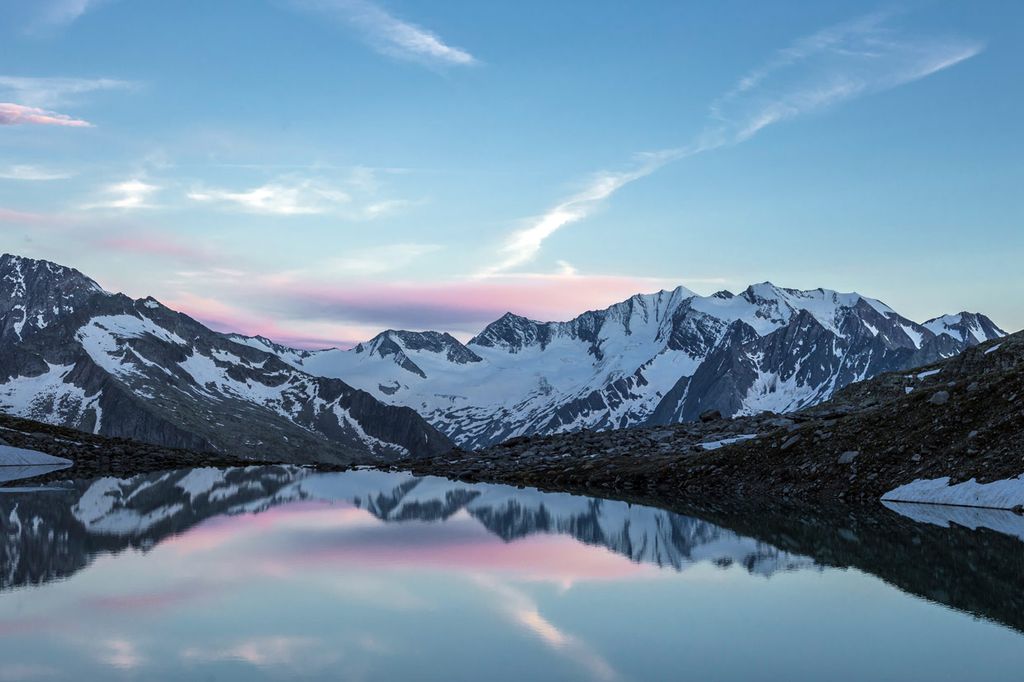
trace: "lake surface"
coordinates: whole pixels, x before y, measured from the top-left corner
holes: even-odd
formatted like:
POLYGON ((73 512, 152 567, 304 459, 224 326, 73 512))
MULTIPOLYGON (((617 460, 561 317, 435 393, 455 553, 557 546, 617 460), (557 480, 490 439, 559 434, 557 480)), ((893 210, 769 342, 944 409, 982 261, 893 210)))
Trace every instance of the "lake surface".
POLYGON ((1006 680, 1016 678, 1024 667, 1024 525, 1012 513, 916 506, 880 507, 877 513, 770 514, 720 510, 692 516, 606 500, 371 471, 324 474, 285 466, 226 470, 202 469, 0 493, 0 682, 11 680, 781 680, 1006 680))

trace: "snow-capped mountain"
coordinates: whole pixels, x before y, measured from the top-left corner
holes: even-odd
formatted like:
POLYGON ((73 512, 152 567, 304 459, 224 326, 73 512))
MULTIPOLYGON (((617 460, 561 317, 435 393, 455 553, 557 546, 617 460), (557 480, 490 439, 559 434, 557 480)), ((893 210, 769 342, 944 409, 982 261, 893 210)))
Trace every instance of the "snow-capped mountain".
POLYGON ((634 561, 680 570, 702 560, 721 566, 738 564, 752 573, 768 576, 780 571, 818 568, 813 560, 740 535, 700 519, 627 503, 497 485, 473 485, 432 477, 418 478, 408 474, 376 471, 321 473, 298 467, 276 466, 227 469, 201 468, 135 476, 128 479, 106 478, 74 483, 67 491, 0 496, 0 590, 66 577, 86 566, 96 554, 115 552, 129 547, 147 549, 214 516, 256 513, 297 501, 346 504, 361 508, 387 524, 414 521, 440 523, 463 511, 506 542, 539 533, 568 535, 584 543, 605 547, 634 561))
POLYGON ((986 317, 976 313, 963 312, 953 315, 944 315, 927 321, 922 325, 937 335, 945 334, 970 345, 1007 335, 986 317))
POLYGON ((821 289, 800 292, 762 282, 736 295, 725 291, 702 297, 684 288, 636 296, 603 310, 587 312, 567 322, 539 322, 508 313, 465 344, 446 334, 389 330, 350 350, 280 351, 255 338, 246 341, 313 375, 341 378, 391 404, 410 406, 464 448, 484 447, 513 436, 574 430, 617 428, 691 420, 706 410, 718 410, 725 416, 796 410, 828 399, 838 388, 883 372, 917 366, 959 353, 968 346, 1006 334, 982 314, 964 313, 917 324, 873 298, 821 289))
POLYGON ((436 453, 450 448, 450 442, 409 408, 384 404, 338 379, 311 375, 284 361, 301 362, 303 353, 254 339, 247 343, 214 331, 150 298, 133 300, 122 294, 110 294, 79 271, 48 262, 7 255, 0 256, 0 411, 109 436, 124 437, 165 446, 228 452, 259 459, 282 458, 296 462, 326 461, 331 462, 369 461, 436 453), (252 346, 267 343, 267 350, 252 346))

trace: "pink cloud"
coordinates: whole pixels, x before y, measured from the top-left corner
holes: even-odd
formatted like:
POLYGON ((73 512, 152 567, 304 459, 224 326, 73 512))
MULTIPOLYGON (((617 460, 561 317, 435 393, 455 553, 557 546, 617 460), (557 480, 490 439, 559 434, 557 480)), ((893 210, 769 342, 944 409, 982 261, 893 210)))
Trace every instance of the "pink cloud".
POLYGON ((56 225, 61 224, 67 220, 67 217, 56 214, 47 214, 19 211, 0 207, 0 223, 28 224, 39 225, 56 225))
POLYGON ((283 344, 304 348, 350 347, 388 328, 447 330, 466 339, 508 311, 537 320, 567 320, 587 310, 601 309, 639 293, 674 286, 670 281, 620 276, 561 275, 459 280, 435 283, 423 282, 371 283, 326 285, 321 283, 298 281, 284 275, 235 277, 218 283, 219 292, 212 296, 180 291, 164 303, 220 331, 265 336, 283 344))
POLYGON ((557 275, 478 280, 474 279, 435 283, 391 283, 331 286, 282 283, 266 287, 260 294, 284 315, 321 316, 326 318, 374 323, 383 326, 408 326, 414 328, 464 328, 473 324, 485 324, 509 312, 540 320, 565 320, 590 309, 600 309, 639 293, 673 286, 670 282, 643 278, 616 276, 557 275))
MULTIPOLYGON (((342 323, 307 321, 285 326, 273 315, 253 309, 244 303, 236 305, 217 298, 194 294, 188 291, 179 291, 162 301, 166 306, 190 316, 216 331, 254 336, 264 336, 282 344, 297 348, 318 349, 331 347, 348 348, 375 335, 380 329, 342 323)), ((254 290, 243 294, 247 300, 258 300, 263 294, 254 290)))
POLYGON ((0 103, 0 125, 22 125, 26 124, 39 125, 50 125, 68 127, 92 127, 91 123, 62 114, 38 108, 11 103, 0 103))
POLYGON ((149 235, 120 235, 110 236, 100 240, 98 244, 105 249, 150 256, 175 258, 194 262, 209 260, 209 255, 205 251, 165 235, 151 234, 149 235))

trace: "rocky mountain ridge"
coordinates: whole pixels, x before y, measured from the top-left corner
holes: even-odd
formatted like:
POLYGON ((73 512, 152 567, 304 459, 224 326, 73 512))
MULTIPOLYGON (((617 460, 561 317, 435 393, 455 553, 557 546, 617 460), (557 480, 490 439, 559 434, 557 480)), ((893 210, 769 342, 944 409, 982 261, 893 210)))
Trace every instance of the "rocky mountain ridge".
POLYGON ((391 404, 411 406, 459 445, 468 449, 487 447, 515 436, 661 425, 695 420, 703 412, 715 409, 728 417, 799 410, 827 399, 844 386, 884 372, 919 366, 952 356, 976 344, 1006 334, 981 313, 948 315, 918 324, 899 315, 884 303, 864 296, 824 290, 798 291, 762 282, 735 295, 725 290, 703 298, 684 288, 636 296, 602 310, 587 312, 567 322, 538 322, 508 312, 464 344, 436 332, 387 331, 353 349, 277 353, 282 360, 315 375, 341 378, 391 404))
POLYGON ((226 453, 273 461, 316 462, 386 461, 448 450, 451 442, 407 407, 387 405, 338 379, 314 376, 297 369, 276 355, 212 330, 150 298, 134 300, 122 294, 111 294, 75 269, 6 254, 0 257, 0 412, 66 426, 101 435, 127 438, 160 446, 226 453))
POLYGON ((958 355, 912 371, 891 372, 846 387, 826 402, 784 416, 767 413, 730 419, 713 412, 697 422, 613 431, 591 431, 516 438, 484 450, 450 452, 412 464, 412 471, 425 474, 442 472, 470 481, 490 481, 595 494, 636 495, 663 500, 743 500, 873 504, 893 490, 916 481, 931 481, 930 495, 955 492, 957 484, 969 484, 976 497, 957 503, 996 507, 1012 499, 1024 500, 1024 413, 1024 331, 972 347, 958 355), (998 481, 999 505, 985 499, 985 485, 998 481))

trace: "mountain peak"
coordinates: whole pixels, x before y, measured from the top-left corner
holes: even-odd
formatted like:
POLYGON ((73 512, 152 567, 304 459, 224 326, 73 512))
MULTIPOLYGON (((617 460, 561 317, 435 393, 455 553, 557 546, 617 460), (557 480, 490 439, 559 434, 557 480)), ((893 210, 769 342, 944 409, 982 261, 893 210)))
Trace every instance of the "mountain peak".
POLYGON ((23 334, 47 327, 57 316, 73 312, 95 295, 108 295, 97 283, 77 270, 48 261, 33 259, 6 253, 0 256, 0 340, 9 336, 21 339, 23 334))
POLYGON ((502 317, 486 326, 481 332, 469 341, 468 346, 497 347, 504 348, 510 352, 515 353, 525 347, 539 342, 542 347, 546 345, 550 337, 549 324, 536 322, 522 316, 507 311, 502 317))
POLYGON ((421 332, 389 329, 380 333, 368 342, 358 344, 353 350, 356 354, 367 353, 382 357, 390 355, 407 358, 409 353, 426 352, 445 355, 448 361, 460 364, 482 361, 480 357, 450 334, 446 332, 426 331, 421 332))
POLYGON ((928 329, 937 335, 944 334, 962 342, 978 342, 1006 336, 1007 332, 998 327, 992 320, 983 314, 964 311, 959 313, 943 315, 926 321, 922 326, 928 329))
POLYGON ((105 292, 99 284, 76 269, 45 260, 35 259, 8 253, 3 253, 0 257, 0 282, 15 291, 22 290, 30 283, 45 283, 60 284, 66 287, 70 285, 94 292, 105 292))

